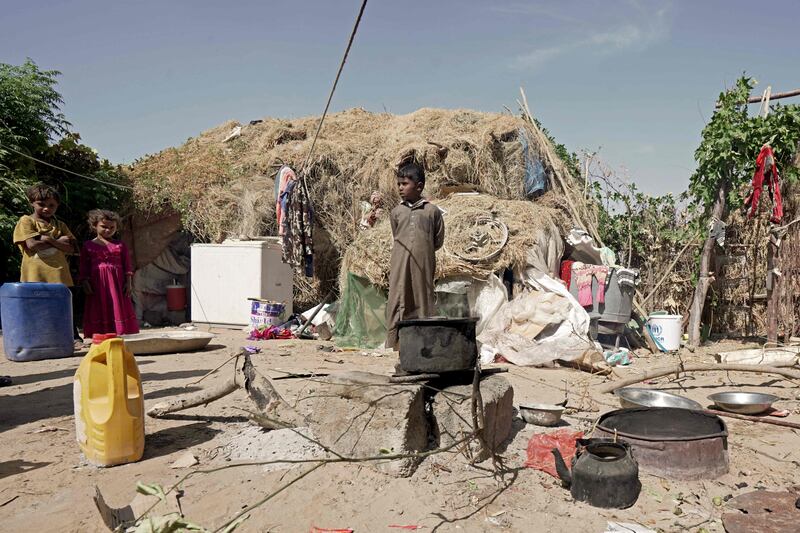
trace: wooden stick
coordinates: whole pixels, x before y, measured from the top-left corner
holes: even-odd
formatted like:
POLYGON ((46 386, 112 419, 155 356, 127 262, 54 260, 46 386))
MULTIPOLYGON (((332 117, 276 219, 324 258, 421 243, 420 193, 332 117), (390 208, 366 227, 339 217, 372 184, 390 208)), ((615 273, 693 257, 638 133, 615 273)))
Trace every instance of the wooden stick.
POLYGON ((797 429, 800 429, 800 424, 792 422, 761 417, 745 415, 741 414, 709 409, 704 409, 703 412, 705 413, 732 418, 748 421, 768 424, 797 429))
POLYGON ((227 359, 222 363, 198 379, 184 386, 186 388, 195 385, 208 377, 213 374, 228 363, 233 359, 246 352, 243 348, 238 351, 234 353, 227 359))
POLYGON ((168 414, 207 404, 223 397, 241 388, 241 384, 237 381, 238 375, 237 376, 215 386, 202 389, 199 391, 183 395, 176 398, 158 403, 152 407, 147 411, 147 415, 154 418, 158 418, 168 414))
POLYGON ((269 380, 257 372, 250 358, 250 354, 245 351, 242 366, 237 368, 234 376, 221 384, 156 404, 147 411, 148 416, 156 418, 172 413, 207 404, 223 397, 242 388, 247 392, 249 398, 253 403, 258 413, 263 414, 265 420, 271 420, 275 421, 274 429, 306 425, 305 419, 290 406, 280 395, 269 380))
POLYGON ((244 378, 243 383, 244 388, 260 413, 264 414, 267 419, 276 421, 275 430, 287 427, 297 427, 306 425, 305 419, 290 406, 275 389, 270 380, 258 373, 252 363, 249 353, 245 353, 241 374, 244 378))
MULTIPOLYGON (((598 244, 602 247, 604 244, 600 238, 596 227, 583 220, 577 207, 573 202, 571 191, 561 174, 563 163, 559 161, 560 165, 557 165, 555 160, 551 155, 549 151, 545 150, 543 155, 545 156, 564 193, 568 208, 573 217, 574 221, 582 225, 587 229, 598 244)), ((551 144, 549 140, 538 127, 531 113, 528 105, 526 96, 522 87, 520 87, 522 101, 518 103, 525 113, 528 122, 542 145, 549 148, 551 144)))
POLYGON ((680 365, 658 368, 650 370, 636 377, 620 380, 606 384, 598 388, 596 392, 603 393, 611 393, 620 388, 639 383, 646 380, 684 372, 717 371, 738 371, 776 374, 786 378, 800 380, 800 371, 786 368, 780 368, 773 366, 750 365, 736 364, 694 364, 680 365))
POLYGON ((295 337, 300 338, 310 324, 317 315, 330 300, 335 294, 335 289, 331 289, 326 296, 323 301, 315 310, 305 322, 295 337))
MULTIPOLYGON (((702 316, 708 289, 711 284, 712 279, 709 275, 711 260, 714 253, 715 241, 709 233, 705 240, 700 258, 698 277, 689 312, 688 338, 687 347, 690 351, 694 351, 695 347, 700 346, 700 335, 702 316)), ((729 187, 728 176, 722 176, 716 192, 716 196, 711 213, 711 220, 722 220, 726 210, 727 198, 729 187)))
POLYGON ((696 240, 702 230, 696 233, 677 254, 656 285, 642 301, 642 305, 646 305, 669 275, 673 270, 676 264, 686 251, 696 240))
MULTIPOLYGON (((787 98, 800 95, 800 88, 795 90, 779 93, 775 93, 770 95, 770 100, 775 100, 780 99, 787 98)), ((747 104, 756 103, 760 103, 763 97, 761 94, 757 96, 748 97, 747 104)), ((715 105, 718 109, 721 104, 719 102, 715 105)))

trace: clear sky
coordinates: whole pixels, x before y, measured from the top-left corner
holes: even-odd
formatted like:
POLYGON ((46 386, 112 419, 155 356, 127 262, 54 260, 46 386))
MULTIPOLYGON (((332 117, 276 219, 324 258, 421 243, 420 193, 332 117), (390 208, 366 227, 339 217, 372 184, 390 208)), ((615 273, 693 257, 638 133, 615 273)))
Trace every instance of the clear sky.
MULTIPOLYGON (((525 87, 533 114, 570 150, 598 150, 609 165, 624 170, 648 193, 682 192, 694 167, 693 153, 718 93, 745 71, 775 92, 800 88, 800 1, 774 0, 763 9, 751 1, 606 0, 602 1, 370 0, 332 105, 333 111, 359 106, 372 111, 409 112, 421 107, 472 108, 485 111, 517 110, 518 86, 525 87)), ((59 88, 65 99, 64 111, 85 142, 116 163, 128 163, 143 155, 183 143, 189 137, 229 119, 244 121, 267 116, 292 117, 320 114, 361 0, 258 1, 178 0, 111 2, 106 0, 26 1, 0 0, 0 62, 19 64, 30 56, 41 68, 62 70, 59 88)))

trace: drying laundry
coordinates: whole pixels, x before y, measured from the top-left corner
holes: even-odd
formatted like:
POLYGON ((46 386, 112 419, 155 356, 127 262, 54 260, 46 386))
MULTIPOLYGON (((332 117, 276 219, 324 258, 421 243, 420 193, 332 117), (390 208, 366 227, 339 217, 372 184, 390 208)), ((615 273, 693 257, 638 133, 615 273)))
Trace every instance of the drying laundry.
POLYGON ((635 288, 639 281, 638 277, 639 275, 637 270, 630 269, 626 268, 616 268, 617 280, 618 284, 622 287, 626 286, 631 288, 635 288))
POLYGON ((780 179, 773 152, 770 146, 765 144, 762 147, 757 157, 756 164, 756 168, 752 182, 753 189, 751 193, 745 201, 745 208, 749 207, 748 218, 752 218, 758 209, 759 201, 765 178, 767 179, 768 190, 773 203, 773 207, 770 221, 776 224, 780 223, 783 216, 783 211, 781 194, 780 189, 780 179))
POLYGON ((279 232, 281 239, 283 261, 298 269, 302 269, 307 277, 313 276, 313 217, 310 200, 302 183, 296 179, 288 179, 285 189, 280 197, 281 212, 283 216, 279 232))
POLYGON ((561 262, 559 277, 565 284, 568 290, 571 285, 571 279, 573 264, 576 262, 572 260, 565 260, 561 262))
POLYGON ((276 217, 279 235, 283 234, 284 219, 285 213, 283 206, 282 200, 289 182, 296 180, 296 176, 293 170, 289 166, 283 165, 276 174, 275 181, 276 217))
POLYGON ((579 304, 585 307, 593 304, 592 287, 593 278, 597 279, 598 284, 595 296, 597 303, 604 303, 605 299, 605 285, 610 272, 609 267, 597 265, 587 265, 580 268, 573 268, 573 276, 578 286, 578 300, 579 304))

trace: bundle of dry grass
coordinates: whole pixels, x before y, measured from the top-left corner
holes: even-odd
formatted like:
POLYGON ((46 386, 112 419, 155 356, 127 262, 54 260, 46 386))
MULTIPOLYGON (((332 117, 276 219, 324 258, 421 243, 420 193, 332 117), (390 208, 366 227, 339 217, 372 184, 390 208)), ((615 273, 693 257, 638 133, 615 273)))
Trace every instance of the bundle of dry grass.
MULTIPOLYGON (((562 211, 542 203, 514 200, 504 200, 486 195, 455 195, 435 203, 445 212, 445 245, 437 253, 437 279, 460 275, 467 275, 484 280, 492 273, 504 268, 525 268, 528 251, 537 244, 538 230, 554 225, 561 230, 566 226, 566 219, 562 211), (476 219, 485 215, 506 225, 508 229, 508 239, 499 254, 485 261, 476 262, 464 260, 453 252, 463 249, 476 219)), ((367 279, 375 286, 388 288, 389 269, 392 244, 391 230, 387 214, 375 227, 360 233, 344 254, 340 272, 340 281, 350 272, 367 279)))
MULTIPOLYGON (((324 233, 323 260, 317 259, 316 281, 300 280, 295 284, 307 293, 298 299, 300 303, 311 303, 336 283, 339 259, 358 232, 362 203, 375 189, 383 192, 389 207, 398 201, 394 172, 399 162, 414 159, 424 164, 427 176, 426 195, 438 199, 444 186, 469 185, 484 193, 504 199, 522 199, 525 166, 519 137, 522 131, 530 132, 528 121, 511 115, 460 110, 422 109, 406 115, 375 114, 357 108, 328 116, 306 170, 307 184, 315 211, 317 235, 324 233)), ((166 150, 136 162, 130 169, 139 206, 157 209, 167 204, 180 211, 185 227, 201 240, 219 242, 227 237, 270 235, 275 233, 273 175, 285 163, 300 171, 305 163, 318 122, 318 116, 292 120, 268 119, 247 126, 230 121, 187 141, 183 146, 166 150), (241 126, 241 136, 225 141, 234 128, 241 126)), ((528 142, 533 157, 540 157, 545 148, 530 135, 528 142)))

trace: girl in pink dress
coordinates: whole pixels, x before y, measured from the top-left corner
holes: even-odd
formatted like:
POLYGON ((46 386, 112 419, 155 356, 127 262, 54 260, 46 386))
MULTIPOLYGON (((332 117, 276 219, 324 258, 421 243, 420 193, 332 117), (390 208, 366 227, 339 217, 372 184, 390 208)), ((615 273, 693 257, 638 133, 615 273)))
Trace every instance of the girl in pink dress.
POLYGON ((132 281, 133 271, 127 247, 122 242, 112 239, 120 224, 120 216, 112 211, 96 209, 89 212, 88 223, 96 235, 95 239, 84 243, 80 257, 80 279, 86 295, 84 314, 84 337, 88 339, 94 334, 116 333, 118 335, 138 333, 139 328, 131 298, 132 281))

